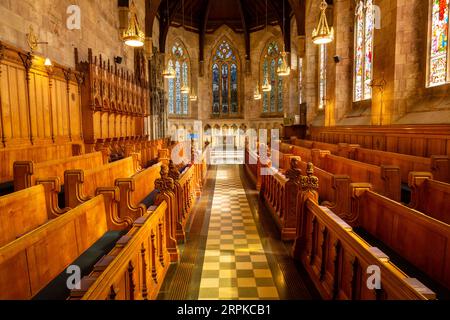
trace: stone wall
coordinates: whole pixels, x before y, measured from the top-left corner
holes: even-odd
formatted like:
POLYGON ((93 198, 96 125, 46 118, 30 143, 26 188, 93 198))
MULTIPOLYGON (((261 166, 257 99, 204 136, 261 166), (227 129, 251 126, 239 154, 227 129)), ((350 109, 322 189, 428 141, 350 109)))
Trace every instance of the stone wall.
POLYGON ((306 52, 304 73, 305 83, 305 95, 308 105, 308 121, 318 126, 325 125, 371 125, 448 123, 450 116, 450 84, 432 88, 427 87, 427 73, 429 45, 428 41, 430 8, 430 0, 374 0, 374 4, 381 9, 381 29, 374 31, 374 71, 373 78, 376 85, 384 79, 386 83, 381 94, 380 88, 374 87, 371 100, 360 103, 353 103, 354 24, 355 4, 354 0, 333 0, 332 22, 335 30, 335 41, 327 47, 327 106, 325 112, 317 112, 317 90, 318 80, 317 69, 318 49, 312 42, 311 33, 317 24, 320 0, 308 0, 306 6, 306 52), (337 64, 333 60, 333 56, 339 56, 342 60, 337 64))
MULTIPOLYGON (((113 59, 116 55, 124 58, 123 65, 130 70, 134 69, 134 58, 133 49, 126 47, 120 39, 119 24, 119 15, 118 4, 116 0, 78 0, 74 1, 68 0, 1 0, 0 5, 0 40, 9 43, 25 50, 29 50, 26 39, 26 35, 31 24, 40 41, 48 42, 48 45, 42 45, 36 50, 36 54, 47 56, 54 61, 70 67, 74 67, 74 47, 79 48, 80 58, 84 61, 87 57, 87 49, 92 48, 95 55, 101 54, 107 59, 113 59), (67 12, 68 5, 77 4, 81 10, 81 30, 70 30, 65 26, 68 16, 67 12)), ((144 28, 145 0, 135 0, 141 27, 144 28)))

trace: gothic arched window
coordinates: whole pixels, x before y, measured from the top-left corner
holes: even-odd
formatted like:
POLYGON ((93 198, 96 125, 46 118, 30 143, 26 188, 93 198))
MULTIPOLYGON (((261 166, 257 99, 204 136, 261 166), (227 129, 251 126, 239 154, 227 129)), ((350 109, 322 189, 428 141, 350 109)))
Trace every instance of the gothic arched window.
POLYGON ((170 115, 175 115, 186 116, 189 112, 189 98, 188 94, 183 94, 181 90, 183 86, 189 86, 189 61, 187 53, 183 46, 176 42, 171 49, 171 58, 168 62, 169 65, 175 69, 176 78, 168 80, 168 107, 170 115))
POLYGON ((212 78, 213 108, 212 112, 216 115, 231 115, 239 113, 239 92, 238 88, 239 82, 239 70, 237 58, 232 48, 228 42, 224 40, 217 48, 214 53, 212 64, 212 78))
POLYGON ((431 30, 430 49, 428 86, 436 86, 448 83, 449 82, 448 69, 448 40, 449 18, 449 0, 431 0, 431 30))
POLYGON ((355 13, 355 49, 354 72, 354 102, 372 99, 372 89, 371 85, 373 78, 373 43, 374 33, 375 17, 374 13, 373 0, 358 0, 355 13))
POLYGON ((278 66, 282 63, 282 59, 280 53, 279 46, 277 42, 270 42, 264 50, 264 61, 262 65, 262 79, 261 83, 264 83, 264 81, 267 77, 271 86, 271 92, 263 92, 263 113, 270 113, 283 112, 283 81, 282 77, 279 77, 277 73, 278 66))

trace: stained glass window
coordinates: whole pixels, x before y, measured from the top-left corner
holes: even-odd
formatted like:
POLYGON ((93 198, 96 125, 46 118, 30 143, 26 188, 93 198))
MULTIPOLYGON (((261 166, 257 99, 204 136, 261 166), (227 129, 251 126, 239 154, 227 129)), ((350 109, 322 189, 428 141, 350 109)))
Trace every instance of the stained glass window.
MULTIPOLYGON (((263 97, 263 112, 268 112, 269 110, 269 99, 268 92, 264 92, 263 97)), ((268 62, 266 59, 263 64, 263 77, 264 79, 267 77, 268 73, 268 62)))
POLYGON ((189 63, 186 51, 183 46, 176 42, 172 47, 171 52, 172 56, 168 63, 175 69, 175 73, 176 75, 175 79, 168 79, 168 106, 169 114, 174 115, 188 115, 189 111, 189 96, 181 93, 181 89, 183 85, 189 86, 189 63))
POLYGON ((360 101, 370 99, 372 98, 372 90, 371 85, 373 78, 373 42, 375 18, 373 4, 373 0, 359 0, 355 12, 355 47, 354 70, 354 101, 360 101))
POLYGON ((323 110, 326 104, 326 79, 327 81, 326 74, 326 45, 323 44, 319 46, 319 109, 323 110))
POLYGON ((235 54, 232 48, 228 42, 224 40, 220 44, 216 50, 213 58, 212 75, 213 107, 213 114, 218 115, 226 115, 239 113, 239 75, 238 62, 235 54))
POLYGON ((181 114, 181 106, 182 102, 181 100, 182 96, 181 91, 181 69, 180 62, 178 61, 176 61, 175 66, 176 75, 175 82, 175 86, 176 96, 175 94, 176 102, 176 114, 181 114))
POLYGON ((447 83, 448 81, 448 39, 449 17, 449 0, 432 0, 431 33, 431 47, 429 67, 429 86, 435 86, 447 83))
POLYGON ((238 111, 238 82, 237 65, 232 63, 231 68, 231 112, 233 113, 237 113, 238 111))
POLYGON ((268 44, 263 53, 264 57, 264 61, 262 64, 262 80, 261 82, 262 84, 267 77, 272 87, 270 92, 263 92, 263 113, 268 113, 283 112, 283 78, 278 76, 277 71, 278 67, 282 60, 280 56, 280 52, 278 42, 273 41, 268 44))
MULTIPOLYGON (((169 79, 168 82, 168 99, 169 113, 172 114, 174 113, 174 79, 169 79)), ((171 59, 168 63, 170 67, 173 67, 173 63, 171 59)))

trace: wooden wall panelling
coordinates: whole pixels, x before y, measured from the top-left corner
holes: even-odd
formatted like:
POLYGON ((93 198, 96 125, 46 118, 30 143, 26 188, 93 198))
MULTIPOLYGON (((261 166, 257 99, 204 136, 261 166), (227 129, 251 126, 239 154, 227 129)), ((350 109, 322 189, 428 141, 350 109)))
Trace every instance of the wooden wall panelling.
POLYGON ((435 155, 450 155, 450 125, 395 125, 382 127, 370 126, 332 127, 313 127, 311 130, 311 139, 318 141, 332 143, 354 143, 356 142, 365 148, 398 153, 403 153, 417 156, 428 157, 435 155))

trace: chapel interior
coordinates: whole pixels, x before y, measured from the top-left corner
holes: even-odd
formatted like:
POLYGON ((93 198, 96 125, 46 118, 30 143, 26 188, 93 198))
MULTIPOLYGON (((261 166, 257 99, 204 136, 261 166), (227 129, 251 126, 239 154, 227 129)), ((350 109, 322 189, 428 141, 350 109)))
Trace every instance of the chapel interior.
POLYGON ((449 0, 0 0, 0 300, 450 300, 450 189, 450 99, 449 0))

